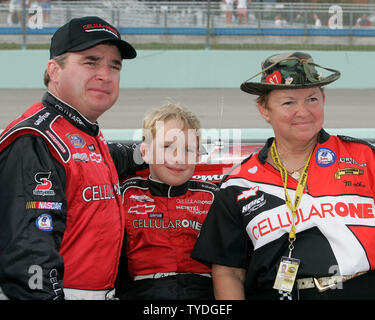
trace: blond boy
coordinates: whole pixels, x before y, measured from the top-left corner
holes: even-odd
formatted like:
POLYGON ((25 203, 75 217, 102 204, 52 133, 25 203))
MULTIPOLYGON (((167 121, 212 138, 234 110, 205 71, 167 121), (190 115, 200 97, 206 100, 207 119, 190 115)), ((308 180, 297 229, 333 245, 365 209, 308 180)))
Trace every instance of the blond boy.
MULTIPOLYGON (((199 119, 191 112, 175 104, 169 103, 149 113, 143 120, 143 141, 141 148, 143 158, 149 164, 150 174, 147 179, 137 177, 126 181, 122 186, 123 202, 126 219, 125 223, 126 241, 124 248, 128 261, 128 271, 132 280, 121 289, 120 299, 171 299, 175 300, 194 299, 213 299, 213 294, 210 267, 195 260, 190 255, 200 230, 215 196, 216 185, 191 179, 199 156, 200 124, 199 119)), ((127 272, 120 270, 121 275, 127 272)))

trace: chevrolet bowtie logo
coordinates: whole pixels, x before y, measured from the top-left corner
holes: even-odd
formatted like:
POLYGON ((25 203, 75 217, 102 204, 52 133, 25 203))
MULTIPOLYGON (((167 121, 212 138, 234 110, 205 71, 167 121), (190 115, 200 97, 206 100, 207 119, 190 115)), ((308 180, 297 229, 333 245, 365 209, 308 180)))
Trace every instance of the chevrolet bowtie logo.
POLYGON ((146 214, 153 211, 155 207, 155 205, 149 205, 145 204, 143 205, 137 205, 129 208, 128 212, 130 213, 141 214, 146 214))

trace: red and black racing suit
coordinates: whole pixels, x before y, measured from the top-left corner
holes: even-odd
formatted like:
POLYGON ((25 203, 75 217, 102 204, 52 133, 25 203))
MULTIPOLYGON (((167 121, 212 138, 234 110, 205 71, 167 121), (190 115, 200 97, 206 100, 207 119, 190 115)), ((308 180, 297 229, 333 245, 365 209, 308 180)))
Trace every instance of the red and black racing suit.
MULTIPOLYGON (((248 299, 278 299, 282 298, 309 299, 372 299, 375 295, 375 210, 374 202, 375 194, 375 152, 373 146, 363 141, 343 136, 332 136, 322 130, 310 161, 306 187, 299 206, 295 223, 297 232, 292 257, 301 260, 296 278, 303 279, 314 277, 348 276, 361 272, 367 273, 343 283, 343 289, 330 290, 320 293, 315 287, 301 290, 295 285, 291 295, 279 294, 278 290, 272 289, 281 257, 289 255, 289 244, 288 237, 292 222, 291 213, 285 203, 285 194, 280 172, 266 161, 267 154, 274 138, 269 139, 263 148, 245 160, 223 179, 218 193, 203 226, 192 255, 195 258, 209 263, 246 269, 245 291, 248 299)), ((288 192, 293 202, 298 182, 288 175, 287 184, 288 192)))
MULTIPOLYGON (((217 185, 195 180, 191 180, 179 186, 172 186, 150 179, 137 178, 128 179, 121 187, 126 220, 126 246, 124 250, 128 260, 128 269, 132 282, 122 285, 120 299, 172 299, 176 300, 193 299, 213 299, 212 283, 210 275, 211 269, 206 265, 191 258, 190 255, 217 190, 217 185)), ((120 276, 126 277, 127 265, 120 268, 120 276)))
MULTIPOLYGON (((59 299, 64 298, 63 288, 73 288, 87 290, 105 290, 113 287, 123 239, 124 221, 118 175, 106 142, 97 124, 89 122, 78 111, 62 102, 47 92, 44 96, 42 102, 34 104, 19 118, 11 123, 0 136, 0 288, 8 298, 23 299, 59 299)), ((120 178, 124 177, 134 169, 140 169, 132 161, 133 149, 114 144, 114 158, 117 159, 120 178)))

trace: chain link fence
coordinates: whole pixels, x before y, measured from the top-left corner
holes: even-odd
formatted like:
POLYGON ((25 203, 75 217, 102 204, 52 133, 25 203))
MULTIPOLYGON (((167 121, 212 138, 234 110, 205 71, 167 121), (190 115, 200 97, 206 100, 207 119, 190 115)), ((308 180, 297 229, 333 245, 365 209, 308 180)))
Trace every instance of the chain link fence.
POLYGON ((57 28, 72 18, 88 15, 98 15, 119 28, 121 33, 132 37, 134 43, 142 42, 175 41, 191 41, 189 37, 199 42, 205 42, 208 48, 211 42, 223 41, 229 43, 258 41, 269 42, 279 42, 292 41, 284 37, 292 37, 297 44, 304 37, 304 42, 309 41, 314 42, 313 37, 329 37, 353 42, 353 37, 357 37, 365 43, 371 43, 375 35, 375 8, 373 4, 355 4, 341 3, 333 5, 328 3, 302 3, 250 2, 245 13, 246 19, 240 14, 235 4, 230 11, 222 2, 210 0, 204 1, 139 1, 135 0, 73 1, 52 1, 50 9, 45 10, 36 2, 23 0, 23 4, 18 8, 10 8, 8 3, 0 3, 0 41, 9 42, 17 36, 21 38, 24 47, 32 35, 33 42, 49 42, 45 39, 51 36, 57 28))

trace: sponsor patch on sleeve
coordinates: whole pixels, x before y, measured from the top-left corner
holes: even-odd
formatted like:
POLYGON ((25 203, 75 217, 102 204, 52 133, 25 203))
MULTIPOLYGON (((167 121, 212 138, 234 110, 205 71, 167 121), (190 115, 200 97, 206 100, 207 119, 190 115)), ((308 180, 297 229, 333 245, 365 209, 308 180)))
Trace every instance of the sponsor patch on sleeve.
POLYGON ((52 217, 48 214, 41 214, 36 220, 36 227, 42 231, 51 231, 53 230, 53 226, 52 217))

